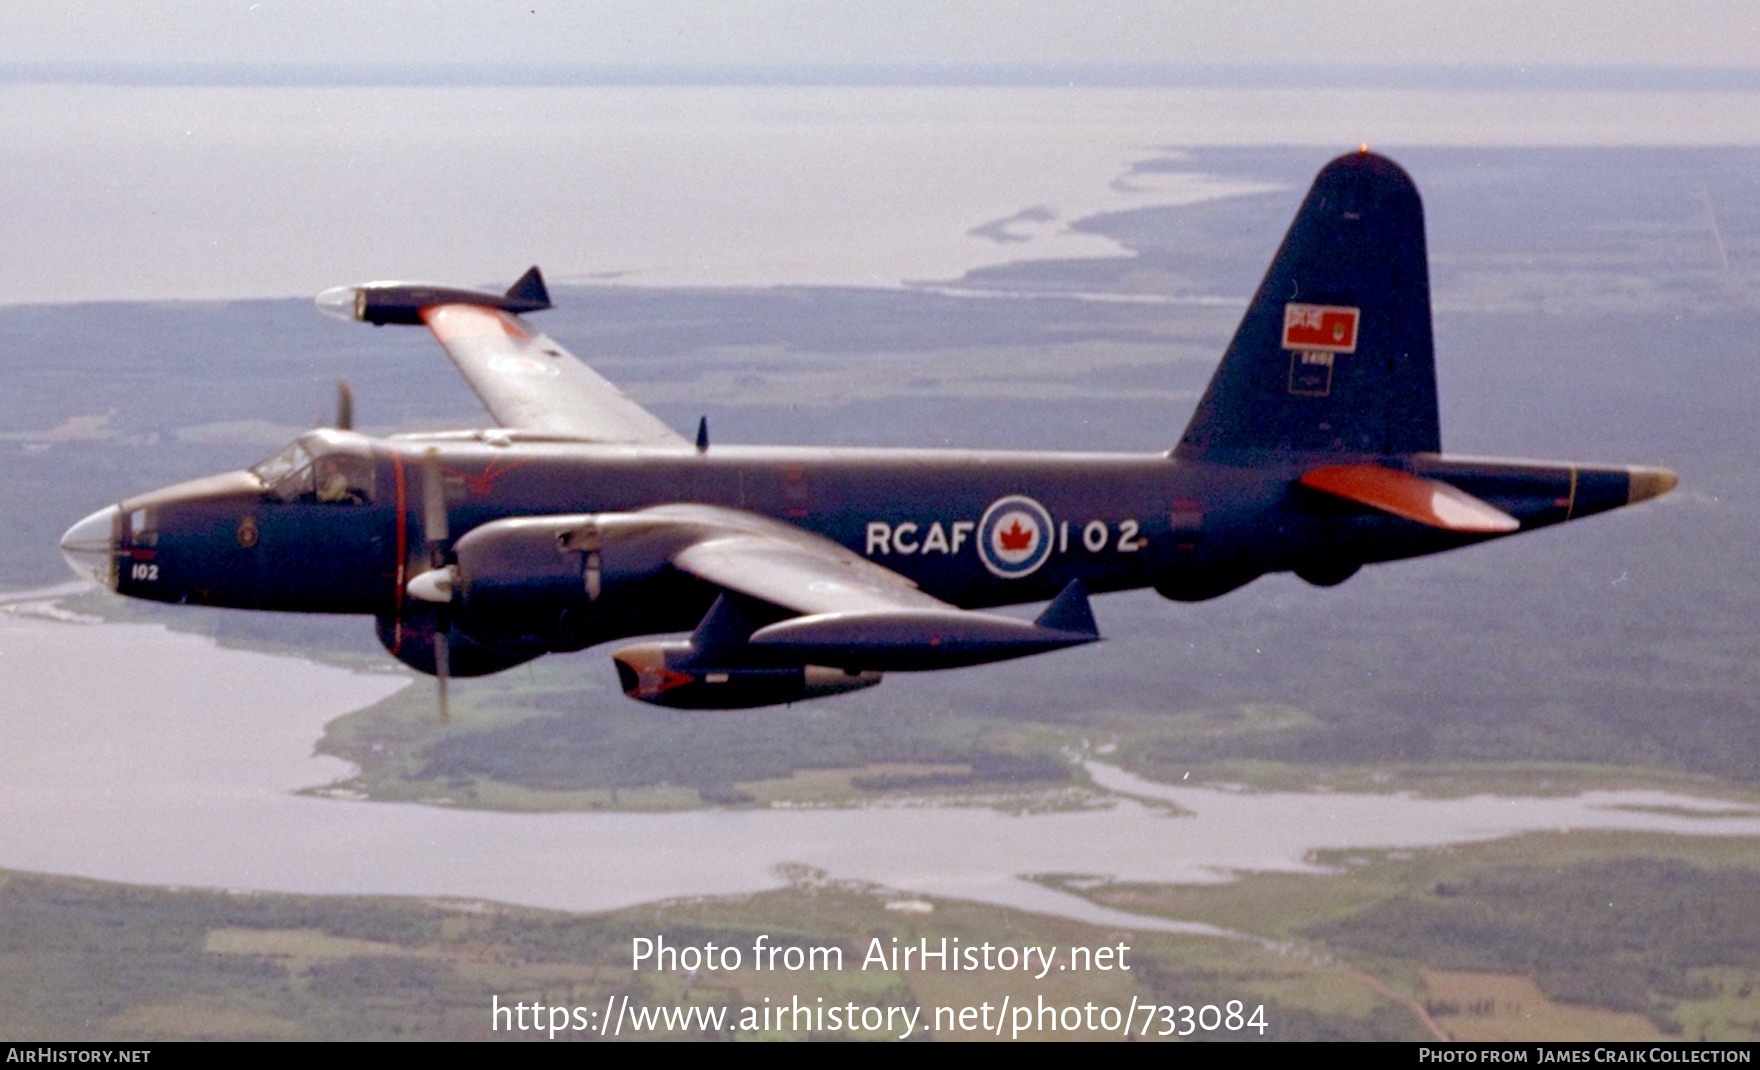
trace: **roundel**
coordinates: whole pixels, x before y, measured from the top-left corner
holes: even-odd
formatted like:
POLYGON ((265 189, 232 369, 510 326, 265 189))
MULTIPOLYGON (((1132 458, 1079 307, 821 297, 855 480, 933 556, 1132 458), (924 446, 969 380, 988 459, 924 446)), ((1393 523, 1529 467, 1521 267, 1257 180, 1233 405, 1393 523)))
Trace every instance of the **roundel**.
POLYGON ((1023 577, 1036 571, 1049 556, 1052 544, 1053 523, 1050 514, 1040 503, 1028 497, 1016 495, 998 499, 988 507, 978 525, 977 538, 979 555, 987 569, 997 576, 1009 579, 1023 577))

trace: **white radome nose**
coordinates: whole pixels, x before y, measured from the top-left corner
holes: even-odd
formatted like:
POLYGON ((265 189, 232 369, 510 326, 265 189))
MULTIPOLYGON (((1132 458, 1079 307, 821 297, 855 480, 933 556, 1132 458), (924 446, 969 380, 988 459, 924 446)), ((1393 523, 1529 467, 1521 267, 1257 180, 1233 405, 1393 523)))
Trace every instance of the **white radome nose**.
POLYGON ((113 505, 93 513, 69 528, 60 540, 60 548, 69 567, 78 576, 89 579, 107 589, 115 590, 115 558, 119 508, 113 505))

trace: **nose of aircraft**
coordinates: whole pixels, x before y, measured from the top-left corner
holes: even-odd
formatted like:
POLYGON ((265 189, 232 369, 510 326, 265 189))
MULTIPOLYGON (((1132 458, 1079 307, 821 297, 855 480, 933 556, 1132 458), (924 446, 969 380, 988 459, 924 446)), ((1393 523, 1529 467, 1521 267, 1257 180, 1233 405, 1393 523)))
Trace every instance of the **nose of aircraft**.
POLYGON ((74 573, 108 589, 115 589, 115 559, 119 510, 117 506, 112 505, 91 514, 68 529, 60 539, 60 548, 67 563, 74 573))

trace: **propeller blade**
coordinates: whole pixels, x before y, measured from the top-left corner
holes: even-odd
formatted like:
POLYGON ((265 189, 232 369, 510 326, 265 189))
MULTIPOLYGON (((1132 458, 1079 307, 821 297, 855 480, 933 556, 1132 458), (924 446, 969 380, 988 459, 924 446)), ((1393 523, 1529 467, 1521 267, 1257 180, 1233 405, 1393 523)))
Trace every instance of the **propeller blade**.
POLYGON ((423 481, 424 532, 436 567, 441 563, 438 559, 442 544, 449 539, 447 513, 443 478, 438 451, 430 447, 424 454, 422 463, 423 481))
POLYGON ((337 401, 335 427, 340 430, 353 430, 353 423, 354 401, 351 389, 346 379, 338 378, 337 383, 337 401))
POLYGON ((448 639, 445 631, 437 629, 434 634, 435 673, 437 682, 438 706, 440 720, 443 725, 448 725, 450 721, 448 697, 448 681, 450 672, 448 639))
POLYGON ((438 450, 430 446, 422 456, 422 475, 423 526, 431 569, 415 577, 407 588, 413 597, 436 603, 436 611, 433 643, 440 719, 443 725, 450 723, 448 692, 450 665, 448 635, 452 618, 448 605, 457 571, 446 563, 449 526, 443 474, 438 450))

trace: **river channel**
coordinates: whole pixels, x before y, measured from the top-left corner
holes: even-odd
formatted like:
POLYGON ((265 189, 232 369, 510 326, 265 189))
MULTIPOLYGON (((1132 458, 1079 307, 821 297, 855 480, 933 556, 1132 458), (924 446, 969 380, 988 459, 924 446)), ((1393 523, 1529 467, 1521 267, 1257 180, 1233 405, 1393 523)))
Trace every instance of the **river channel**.
POLYGON ((1192 927, 1110 911, 1027 879, 1036 874, 1086 874, 1132 882, 1209 883, 1252 871, 1316 871, 1315 851, 1399 849, 1484 841, 1536 830, 1643 830, 1685 835, 1760 837, 1760 812, 1750 806, 1653 791, 1600 791, 1571 796, 1426 799, 1402 795, 1236 791, 1152 783, 1100 763, 1089 765, 1096 784, 1115 796, 1109 806, 1027 814, 953 805, 876 805, 858 808, 709 810, 678 813, 493 813, 297 794, 350 776, 347 763, 312 754, 325 722, 407 686, 403 674, 352 672, 295 658, 235 650, 156 626, 55 620, 49 603, 16 603, 0 610, 0 867, 136 883, 304 893, 462 897, 577 911, 596 911, 663 899, 748 893, 784 886, 789 863, 907 893, 961 898, 1106 924, 1177 929, 1192 927))

